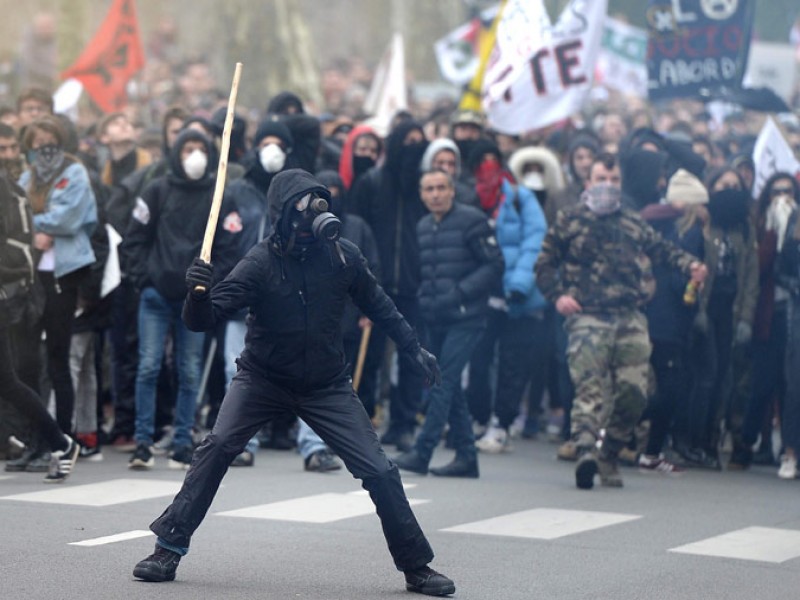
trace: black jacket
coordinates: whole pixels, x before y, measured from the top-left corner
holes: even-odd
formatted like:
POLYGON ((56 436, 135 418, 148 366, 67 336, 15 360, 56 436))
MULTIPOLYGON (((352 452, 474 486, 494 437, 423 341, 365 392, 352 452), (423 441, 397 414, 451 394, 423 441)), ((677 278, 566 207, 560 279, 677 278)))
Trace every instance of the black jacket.
POLYGON ((416 227, 418 222, 428 211, 420 199, 418 190, 419 178, 419 166, 425 145, 404 146, 403 141, 408 131, 419 127, 412 122, 398 125, 387 138, 387 157, 383 166, 373 168, 358 180, 353 190, 352 209, 365 220, 374 233, 378 246, 382 271, 381 283, 389 293, 399 296, 415 296, 419 285, 419 251, 417 246, 416 227))
MULTIPOLYGON (((184 278, 186 270, 200 252, 213 196, 217 161, 215 148, 206 137, 194 130, 186 130, 177 138, 170 155, 170 173, 151 182, 137 200, 122 246, 127 272, 137 290, 152 286, 168 300, 181 300, 186 292, 184 278), (180 159, 180 150, 188 140, 199 140, 205 144, 210 156, 205 174, 199 181, 186 178, 180 159)), ((221 277, 230 270, 237 257, 238 236, 241 229, 241 222, 233 204, 222 202, 211 258, 217 266, 216 273, 221 277)))
MULTIPOLYGON (((328 386, 347 377, 342 340, 341 320, 348 298, 352 298, 358 307, 393 338, 401 351, 415 353, 419 347, 416 335, 374 278, 358 248, 344 238, 337 243, 316 242, 302 254, 286 254, 279 234, 281 217, 273 220, 273 231, 270 237, 254 247, 223 281, 201 296, 189 292, 184 308, 183 318, 188 328, 196 331, 209 330, 216 322, 230 318, 243 308, 249 308, 248 327, 244 350, 239 360, 240 367, 257 371, 270 380, 294 391, 308 391, 328 386)), ((268 193, 269 210, 272 215, 282 215, 285 205, 312 191, 327 197, 329 192, 310 174, 297 168, 277 174, 268 193)))
POLYGON ((421 280, 418 295, 422 320, 434 325, 445 325, 470 321, 482 321, 487 313, 490 290, 495 287, 502 276, 504 265, 503 257, 485 214, 481 211, 455 202, 452 208, 437 224, 432 214, 425 216, 417 226, 420 256, 421 280))

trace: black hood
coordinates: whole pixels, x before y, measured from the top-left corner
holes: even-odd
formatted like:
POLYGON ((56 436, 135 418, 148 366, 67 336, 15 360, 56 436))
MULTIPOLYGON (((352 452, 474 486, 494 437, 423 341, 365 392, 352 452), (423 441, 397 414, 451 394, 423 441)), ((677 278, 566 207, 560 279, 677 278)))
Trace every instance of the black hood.
POLYGON ((304 109, 302 101, 299 96, 291 92, 284 91, 271 98, 268 104, 267 113, 272 114, 288 114, 288 107, 293 106, 298 114, 304 114, 304 109))
POLYGON ((665 175, 664 168, 667 161, 667 155, 663 153, 640 150, 632 150, 622 161, 622 190, 626 206, 635 210, 640 210, 647 205, 659 202, 663 190, 659 189, 659 180, 665 175))
POLYGON ((273 231, 278 231, 280 221, 286 205, 313 191, 330 202, 330 193, 326 187, 310 173, 302 169, 290 169, 278 173, 273 178, 267 194, 267 201, 270 220, 273 225, 273 231))
POLYGON ((386 156, 385 165, 386 169, 396 177, 400 175, 403 165, 404 140, 410 131, 418 130, 425 135, 421 125, 415 121, 404 121, 397 125, 390 133, 386 139, 386 156))
POLYGON ((346 191, 343 180, 337 171, 328 169, 321 171, 316 174, 316 178, 320 183, 328 188, 332 187, 336 187, 340 190, 340 194, 338 198, 331 198, 330 203, 330 211, 341 219, 345 213, 346 207, 346 191))
POLYGON ((174 183, 189 187, 205 187, 213 182, 218 168, 219 157, 216 147, 206 135, 194 129, 186 129, 179 134, 169 154, 170 180, 174 183), (204 176, 197 180, 191 180, 186 176, 181 159, 181 150, 188 141, 199 141, 204 145, 208 158, 208 162, 204 176))

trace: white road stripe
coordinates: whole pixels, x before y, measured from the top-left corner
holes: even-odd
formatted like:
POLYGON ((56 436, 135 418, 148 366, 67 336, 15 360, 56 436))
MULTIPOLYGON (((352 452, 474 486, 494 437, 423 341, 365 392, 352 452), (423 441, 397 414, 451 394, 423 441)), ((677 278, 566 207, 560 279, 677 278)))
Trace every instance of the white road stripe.
POLYGON ((0 497, 0 500, 6 500, 99 507, 175 495, 180 488, 181 482, 170 481, 137 479, 117 479, 99 483, 75 486, 69 484, 41 491, 0 497))
POLYGON ((540 508, 505 515, 480 521, 464 524, 441 530, 448 532, 517 537, 550 540, 570 535, 639 519, 640 515, 540 508))
POLYGON ((760 527, 749 527, 728 533, 671 549, 670 552, 756 561, 774 563, 781 563, 800 556, 800 531, 760 527))
MULTIPOLYGON (((231 511, 216 513, 217 516, 251 518, 309 523, 327 523, 369 514, 374 514, 375 508, 369 497, 356 492, 348 494, 326 493, 284 501, 248 507, 231 511)), ((420 500, 408 499, 412 506, 428 502, 428 500, 420 500)))
POLYGON ((146 537, 155 535, 151 531, 143 530, 134 530, 113 535, 100 537, 76 542, 69 543, 68 545, 88 547, 98 546, 123 541, 146 537))

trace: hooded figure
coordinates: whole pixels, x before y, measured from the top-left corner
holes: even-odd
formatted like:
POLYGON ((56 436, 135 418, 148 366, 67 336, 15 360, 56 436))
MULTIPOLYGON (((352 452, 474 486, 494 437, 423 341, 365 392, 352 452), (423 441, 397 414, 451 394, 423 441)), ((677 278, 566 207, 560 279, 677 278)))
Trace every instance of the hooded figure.
POLYGON ((211 289, 212 267, 198 259, 186 274, 187 294, 182 317, 190 330, 207 331, 244 308, 249 308, 247 342, 238 362, 239 370, 233 380, 213 430, 200 445, 182 488, 171 505, 150 526, 158 536, 155 553, 137 564, 133 575, 151 581, 173 580, 180 558, 187 553, 192 535, 202 521, 233 458, 240 453, 249 439, 268 421, 292 412, 309 424, 344 462, 354 477, 360 479, 375 504, 395 567, 405 572, 407 589, 424 593, 453 594, 455 587, 452 581, 425 566, 434 558, 432 551, 408 504, 396 466, 385 456, 369 418, 355 395, 343 356, 341 320, 347 300, 351 298, 364 313, 391 335, 401 353, 410 354, 422 375, 437 381, 436 359, 420 347, 416 335, 371 274, 358 248, 346 240, 315 239, 298 256, 291 250, 290 239, 298 230, 291 225, 318 200, 330 200, 329 191, 314 176, 301 170, 288 170, 275 176, 267 196, 274 225, 271 237, 253 248, 224 281, 211 289))
POLYGON ((285 124, 291 133, 294 141, 292 154, 287 157, 286 168, 301 168, 309 172, 314 171, 321 143, 321 125, 319 119, 305 113, 301 99, 293 93, 284 91, 278 94, 270 100, 267 109, 267 118, 280 121, 285 124))
POLYGON ((339 164, 339 173, 346 190, 351 190, 360 177, 376 165, 383 151, 383 144, 381 138, 374 129, 366 125, 359 125, 350 131, 342 149, 339 164), (377 147, 378 159, 373 159, 368 156, 355 156, 354 152, 357 141, 363 136, 371 136, 374 140, 377 147))
POLYGON ((548 223, 553 222, 559 207, 556 201, 552 201, 565 191, 565 181, 556 155, 546 147, 526 147, 518 150, 512 154, 509 160, 509 169, 518 183, 534 193, 547 218, 548 223))
MULTIPOLYGON (((215 184, 216 166, 218 161, 216 147, 208 138, 197 130, 186 129, 178 137, 168 157, 169 173, 152 181, 137 200, 122 246, 127 272, 138 290, 153 286, 167 300, 180 300, 185 293, 181 275, 199 253, 208 219, 215 184), (190 142, 199 143, 205 150, 205 166, 197 178, 193 179, 186 174, 185 161, 181 156, 184 146, 190 142)), ((241 229, 241 221, 232 204, 226 201, 221 209, 213 252, 221 274, 227 271, 237 258, 237 237, 241 229)))

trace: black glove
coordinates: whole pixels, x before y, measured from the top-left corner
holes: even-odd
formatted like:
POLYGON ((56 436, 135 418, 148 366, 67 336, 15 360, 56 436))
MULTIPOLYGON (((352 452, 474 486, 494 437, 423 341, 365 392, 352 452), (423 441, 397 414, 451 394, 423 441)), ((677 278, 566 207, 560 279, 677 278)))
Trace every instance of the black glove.
POLYGON ((213 267, 211 263, 207 263, 198 257, 194 259, 191 265, 186 271, 185 280, 188 290, 196 294, 203 294, 210 291, 212 285, 213 271, 213 267))
POLYGON ((521 304, 525 302, 527 298, 526 295, 519 291, 513 289, 509 294, 507 299, 509 303, 517 304, 521 304))
POLYGON ((427 385, 441 385, 441 374, 436 357, 421 346, 414 357, 414 361, 424 378, 427 385))

